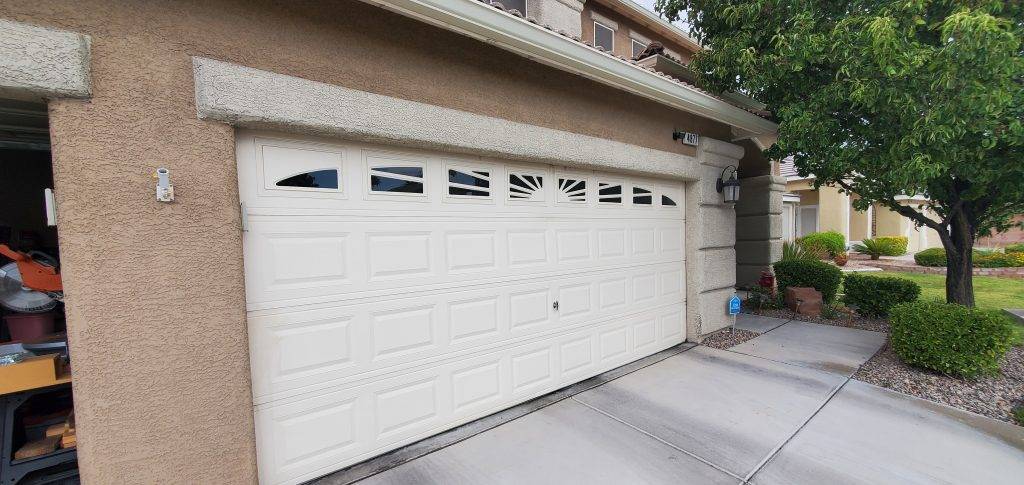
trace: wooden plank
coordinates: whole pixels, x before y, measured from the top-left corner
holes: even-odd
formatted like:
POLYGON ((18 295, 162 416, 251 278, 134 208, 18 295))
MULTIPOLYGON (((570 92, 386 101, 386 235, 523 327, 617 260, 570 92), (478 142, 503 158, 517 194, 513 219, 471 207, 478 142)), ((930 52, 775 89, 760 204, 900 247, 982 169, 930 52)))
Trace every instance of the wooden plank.
POLYGON ((61 440, 61 436, 52 436, 26 443, 15 452, 15 460, 20 460, 43 455, 55 451, 61 440))

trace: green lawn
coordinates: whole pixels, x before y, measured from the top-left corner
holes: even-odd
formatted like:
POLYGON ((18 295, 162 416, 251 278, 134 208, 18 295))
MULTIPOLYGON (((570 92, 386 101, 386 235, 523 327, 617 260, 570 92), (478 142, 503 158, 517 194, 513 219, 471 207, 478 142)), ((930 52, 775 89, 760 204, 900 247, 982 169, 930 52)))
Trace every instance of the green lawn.
MULTIPOLYGON (((1024 308, 1024 280, 986 276, 974 276, 973 281, 976 305, 980 308, 996 309, 1011 308, 1024 308)), ((921 286, 922 292, 921 299, 936 299, 945 301, 945 276, 941 275, 895 272, 875 272, 866 274, 884 276, 897 276, 915 281, 921 286)), ((1016 342, 1020 343, 1024 342, 1024 326, 1016 325, 1016 342)))

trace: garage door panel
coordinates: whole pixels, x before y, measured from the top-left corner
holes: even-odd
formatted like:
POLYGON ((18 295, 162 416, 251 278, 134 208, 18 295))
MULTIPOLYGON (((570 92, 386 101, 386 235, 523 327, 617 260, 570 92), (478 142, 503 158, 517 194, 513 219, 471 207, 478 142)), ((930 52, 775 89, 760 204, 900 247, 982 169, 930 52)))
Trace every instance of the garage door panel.
POLYGON ((592 227, 578 221, 560 220, 529 224, 505 221, 487 221, 474 224, 474 230, 466 230, 464 221, 407 219, 383 222, 356 217, 308 221, 277 218, 254 218, 245 237, 246 246, 247 298, 250 310, 332 301, 445 286, 458 286, 654 263, 682 263, 681 222, 616 221, 618 228, 592 227), (665 245, 665 239, 678 242, 665 245))
POLYGON ((612 319, 621 318, 650 309, 680 303, 682 294, 658 291, 657 284, 666 272, 660 264, 634 268, 511 283, 480 286, 456 291, 442 290, 383 301, 373 300, 318 309, 300 309, 251 314, 249 320, 254 399, 263 402, 316 385, 326 385, 351 376, 402 366, 418 365, 424 358, 445 359, 518 339, 535 339, 612 319), (647 288, 653 283, 654 287, 638 293, 635 288, 647 288))
POLYGON ((238 133, 238 177, 244 224, 243 243, 258 465, 261 483, 299 483, 565 386, 682 342, 685 337, 685 231, 682 182, 366 144, 325 142, 238 133))
POLYGON ((515 403, 525 401, 678 343, 677 339, 659 337, 651 344, 646 328, 656 319, 683 313, 683 305, 678 304, 594 326, 583 327, 559 337, 500 348, 492 352, 464 359, 456 359, 371 380, 357 386, 340 389, 329 389, 256 406, 261 473, 270 478, 272 483, 294 483, 317 476, 324 469, 332 469, 354 463, 385 450, 423 438, 450 426, 486 415, 515 403), (304 446, 298 448, 282 444, 302 442, 304 446), (349 418, 352 414, 363 417, 354 422, 349 418))

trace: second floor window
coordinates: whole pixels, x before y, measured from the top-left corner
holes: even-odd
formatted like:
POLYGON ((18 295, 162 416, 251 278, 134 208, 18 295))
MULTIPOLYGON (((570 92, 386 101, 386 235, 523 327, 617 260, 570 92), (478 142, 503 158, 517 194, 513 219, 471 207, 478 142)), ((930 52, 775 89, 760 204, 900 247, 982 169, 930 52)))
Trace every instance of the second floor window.
POLYGON ((613 51, 614 43, 614 30, 611 28, 596 21, 594 23, 594 45, 599 46, 610 52, 613 51))
POLYGON ((631 39, 632 49, 632 58, 637 59, 640 55, 646 48, 646 44, 642 42, 635 39, 631 39))

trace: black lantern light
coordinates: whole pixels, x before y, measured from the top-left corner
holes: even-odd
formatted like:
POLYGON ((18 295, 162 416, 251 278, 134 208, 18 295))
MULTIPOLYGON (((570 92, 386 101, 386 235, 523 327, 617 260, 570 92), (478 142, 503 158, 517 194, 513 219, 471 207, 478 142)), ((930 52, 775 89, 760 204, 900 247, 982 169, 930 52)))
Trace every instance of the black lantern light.
POLYGON ((722 193, 726 203, 734 204, 739 200, 740 183, 738 179, 737 168, 731 165, 724 168, 721 175, 718 179, 716 185, 717 192, 722 193), (726 174, 731 168, 732 172, 726 179, 726 174))

